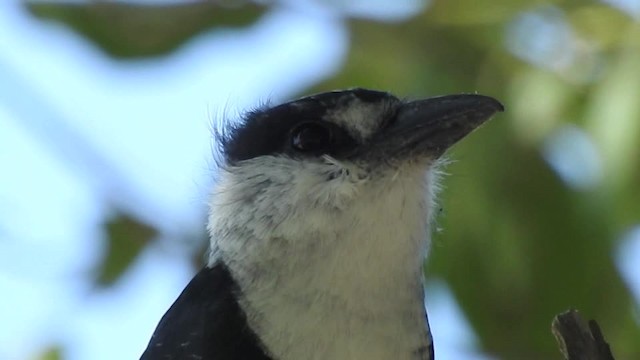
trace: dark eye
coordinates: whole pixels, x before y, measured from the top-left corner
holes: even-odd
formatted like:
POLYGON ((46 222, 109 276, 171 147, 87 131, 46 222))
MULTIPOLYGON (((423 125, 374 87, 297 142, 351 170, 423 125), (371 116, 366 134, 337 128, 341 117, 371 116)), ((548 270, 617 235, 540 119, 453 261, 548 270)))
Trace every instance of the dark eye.
POLYGON ((318 122, 307 122, 299 125, 294 128, 291 133, 291 144, 294 149, 303 152, 318 152, 329 148, 333 141, 333 132, 331 127, 326 124, 318 122))

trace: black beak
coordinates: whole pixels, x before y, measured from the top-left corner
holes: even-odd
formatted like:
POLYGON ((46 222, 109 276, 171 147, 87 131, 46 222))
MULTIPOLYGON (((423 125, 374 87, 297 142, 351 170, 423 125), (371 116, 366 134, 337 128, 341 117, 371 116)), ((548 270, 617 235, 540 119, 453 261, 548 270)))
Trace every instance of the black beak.
POLYGON ((446 150, 489 119, 496 113, 504 110, 503 105, 494 98, 481 95, 462 94, 458 95, 450 95, 409 102, 402 105, 395 117, 373 140, 368 150, 379 156, 397 158, 418 155, 428 156, 433 159, 440 157, 446 150))

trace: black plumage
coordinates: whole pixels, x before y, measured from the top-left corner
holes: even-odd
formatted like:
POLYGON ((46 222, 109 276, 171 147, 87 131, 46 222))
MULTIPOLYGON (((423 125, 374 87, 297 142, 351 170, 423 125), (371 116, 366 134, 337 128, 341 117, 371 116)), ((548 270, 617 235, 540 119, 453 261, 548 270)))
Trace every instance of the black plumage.
POLYGON ((246 317, 237 301, 238 289, 228 270, 224 264, 219 263, 211 267, 204 267, 190 282, 160 321, 145 351, 140 360, 198 360, 225 359, 270 360, 258 338, 247 325, 246 317))
MULTIPOLYGON (((327 154, 338 158, 342 158, 359 145, 346 131, 335 124, 323 120, 328 112, 338 110, 349 106, 354 99, 369 103, 384 102, 400 104, 400 100, 390 94, 385 92, 363 89, 353 89, 349 91, 337 91, 318 94, 275 106, 259 108, 253 111, 247 112, 239 124, 233 125, 219 134, 220 147, 226 161, 230 164, 264 155, 285 155, 293 157, 308 156, 318 156, 322 154, 327 154), (324 127, 315 133, 323 132, 332 134, 326 147, 321 147, 308 152, 302 152, 292 147, 291 138, 294 132, 313 125, 324 127)), ((389 107, 387 117, 392 118, 395 107, 389 107)))

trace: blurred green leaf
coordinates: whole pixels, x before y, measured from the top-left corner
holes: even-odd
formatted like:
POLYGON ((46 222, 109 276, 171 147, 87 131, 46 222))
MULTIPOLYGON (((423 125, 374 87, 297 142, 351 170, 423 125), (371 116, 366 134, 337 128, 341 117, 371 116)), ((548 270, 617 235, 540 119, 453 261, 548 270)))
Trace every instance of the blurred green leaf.
POLYGON ((450 209, 440 224, 444 230, 436 239, 430 274, 444 276, 479 335, 486 350, 507 359, 536 358, 551 358, 558 350, 549 332, 549 321, 555 314, 574 306, 599 321, 615 349, 629 353, 638 353, 640 349, 634 340, 640 336, 640 332, 631 315, 633 299, 617 271, 611 255, 616 234, 607 217, 587 206, 589 202, 597 203, 598 199, 586 197, 567 188, 541 158, 536 149, 519 146, 508 139, 506 125, 493 123, 489 126, 495 131, 476 134, 457 149, 455 158, 463 158, 447 170, 453 174, 446 182, 448 190, 443 199, 445 209, 450 209))
POLYGON ((53 346, 46 349, 41 353, 34 358, 34 360, 62 360, 63 358, 63 351, 61 347, 57 346, 53 346))
POLYGON ((136 219, 125 214, 119 214, 106 223, 105 226, 108 238, 108 248, 100 268, 97 279, 97 283, 102 286, 110 286, 127 270, 147 244, 157 235, 157 231, 152 227, 139 221, 136 219))
POLYGON ((486 24, 508 20, 519 12, 536 6, 541 4, 548 5, 560 1, 545 0, 477 0, 473 1, 463 0, 435 0, 426 15, 428 20, 434 24, 451 25, 462 25, 467 26, 473 24, 486 24))
POLYGON ((162 55, 173 51, 190 39, 210 29, 218 28, 247 26, 255 21, 265 10, 261 6, 244 2, 238 2, 233 6, 225 6, 219 2, 190 2, 162 5, 136 4, 121 2, 100 1, 87 3, 47 2, 30 1, 25 4, 28 10, 38 18, 60 22, 70 27, 92 41, 108 54, 118 58, 132 58, 162 55))
POLYGON ((633 25, 633 19, 629 14, 625 14, 604 4, 593 3, 576 9, 570 13, 569 20, 574 28, 584 39, 588 39, 590 45, 594 45, 604 49, 610 49, 619 45, 621 39, 624 35, 629 27, 633 25))

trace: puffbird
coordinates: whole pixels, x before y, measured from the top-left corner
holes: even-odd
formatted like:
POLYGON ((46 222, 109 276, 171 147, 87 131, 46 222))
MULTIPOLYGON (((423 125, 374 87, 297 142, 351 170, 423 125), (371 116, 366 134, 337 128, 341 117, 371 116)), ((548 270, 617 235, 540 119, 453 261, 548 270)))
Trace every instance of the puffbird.
POLYGON ((216 185, 211 195, 208 225, 211 247, 208 263, 190 282, 159 323, 141 359, 146 360, 194 359, 199 360, 433 360, 433 345, 424 303, 423 266, 429 247, 429 231, 440 160, 445 151, 504 107, 492 97, 468 94, 443 96, 414 101, 402 100, 386 92, 361 89, 323 93, 248 112, 238 124, 216 134, 223 155, 216 185))

